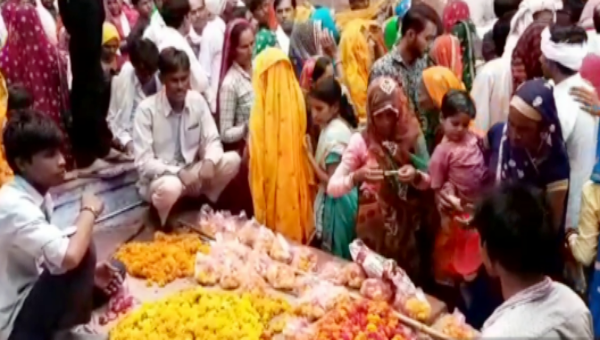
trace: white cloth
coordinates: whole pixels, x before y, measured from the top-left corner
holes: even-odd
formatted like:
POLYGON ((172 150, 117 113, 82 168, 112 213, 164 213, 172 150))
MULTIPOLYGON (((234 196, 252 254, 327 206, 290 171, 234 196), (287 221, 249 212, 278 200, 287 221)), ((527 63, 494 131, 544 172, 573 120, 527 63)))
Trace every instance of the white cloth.
POLYGON ((123 36, 126 37, 128 37, 131 31, 131 28, 128 20, 127 17, 124 12, 122 12, 119 18, 120 23, 123 36))
POLYGON ((509 105, 512 94, 512 82, 511 63, 510 58, 497 58, 483 65, 478 71, 473 83, 471 92, 471 96, 474 100, 477 110, 477 114, 475 120, 475 126, 482 131, 487 131, 495 124, 499 122, 504 122, 508 117, 509 105))
POLYGON ((0 46, 3 46, 5 42, 8 35, 7 29, 3 18, 0 14, 0 46))
POLYGON ((219 82, 222 56, 226 26, 225 21, 218 16, 208 22, 203 32, 204 39, 201 42, 199 56, 199 62, 204 71, 208 76, 209 89, 208 94, 208 99, 211 112, 216 112, 217 97, 219 82))
POLYGON ((48 10, 42 5, 41 0, 36 0, 36 10, 40 19, 43 29, 50 42, 54 45, 57 45, 58 41, 56 22, 48 10))
POLYGON ((584 302, 569 288, 559 282, 550 282, 548 288, 541 292, 530 293, 528 297, 526 292, 520 292, 506 300, 486 321, 482 329, 480 339, 593 339, 592 320, 591 315, 584 302))
POLYGON ((154 11, 150 17, 150 21, 148 27, 144 30, 143 38, 148 39, 153 42, 157 47, 161 41, 161 31, 166 25, 159 12, 160 11, 154 11))
POLYGON ((581 67, 583 60, 588 53, 587 41, 581 44, 557 43, 551 40, 551 34, 548 26, 542 31, 541 38, 541 50, 545 58, 558 63, 572 70, 578 71, 581 67))
POLYGON ((566 222, 566 228, 576 228, 578 224, 580 207, 581 207, 581 196, 584 184, 589 179, 595 163, 595 153, 597 140, 598 118, 591 115, 580 108, 580 105, 569 92, 574 87, 578 86, 593 90, 595 89, 578 74, 576 74, 559 83, 554 86, 554 97, 563 135, 566 145, 570 168, 570 178, 566 222))
POLYGON ((535 13, 547 10, 556 14, 557 11, 563 8, 562 0, 522 0, 518 10, 512 18, 509 34, 505 46, 503 57, 507 57, 510 58, 519 38, 530 24, 534 21, 533 17, 535 13))
POLYGON ((0 189, 0 262, 0 293, 0 339, 7 339, 12 331, 13 323, 21 308, 24 301, 41 273, 40 263, 52 273, 59 274, 64 272, 61 267, 69 244, 69 235, 73 233, 74 227, 62 229, 49 223, 54 206, 49 194, 43 196, 21 177, 16 176, 13 181, 3 185, 0 189))
POLYGON ((593 54, 600 55, 600 37, 596 31, 594 30, 587 30, 586 33, 588 37, 588 53, 593 54))
POLYGON ((208 90, 208 81, 206 73, 200 64, 189 43, 185 37, 180 32, 173 28, 159 25, 158 18, 154 28, 149 32, 148 29, 152 28, 152 18, 151 21, 150 26, 144 34, 144 38, 152 39, 158 48, 159 51, 172 47, 185 52, 189 59, 191 70, 191 89, 203 93, 208 90))
POLYGON ((290 40, 289 36, 285 33, 281 26, 282 25, 278 25, 276 32, 275 31, 277 40, 279 46, 287 56, 289 52, 290 40))
POLYGON ((193 163, 200 159, 208 159, 217 165, 223 154, 223 149, 215 122, 203 96, 194 91, 187 91, 184 110, 181 114, 182 120, 180 138, 174 138, 172 131, 170 118, 173 113, 164 90, 147 98, 139 105, 134 118, 133 144, 134 148, 135 164, 140 175, 140 185, 147 184, 166 173, 175 174, 185 166, 193 163), (179 143, 184 164, 177 162, 176 152, 177 148, 176 143, 179 143))
POLYGON ((227 2, 227 0, 205 0, 205 4, 207 11, 211 14, 215 16, 220 16, 223 12, 226 6, 227 2))
POLYGON ((463 0, 468 5, 471 19, 475 26, 480 27, 487 26, 496 19, 493 6, 493 0, 463 0))
MULTIPOLYGON (((132 141, 133 123, 134 112, 137 110, 136 104, 142 103, 140 102, 147 98, 135 73, 135 69, 130 62, 126 62, 122 67, 120 72, 117 76, 113 78, 111 88, 111 95, 107 121, 112 132, 115 137, 122 145, 126 145, 132 141)), ((157 74, 155 79, 159 92, 161 84, 157 74)))

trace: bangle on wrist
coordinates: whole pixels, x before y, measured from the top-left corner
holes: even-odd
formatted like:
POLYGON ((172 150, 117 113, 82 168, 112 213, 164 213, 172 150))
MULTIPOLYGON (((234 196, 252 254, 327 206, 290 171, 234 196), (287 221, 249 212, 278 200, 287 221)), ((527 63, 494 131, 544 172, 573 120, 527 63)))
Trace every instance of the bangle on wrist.
POLYGON ((87 211, 91 212, 95 219, 97 219, 99 214, 97 210, 89 206, 85 206, 80 209, 80 213, 87 211))

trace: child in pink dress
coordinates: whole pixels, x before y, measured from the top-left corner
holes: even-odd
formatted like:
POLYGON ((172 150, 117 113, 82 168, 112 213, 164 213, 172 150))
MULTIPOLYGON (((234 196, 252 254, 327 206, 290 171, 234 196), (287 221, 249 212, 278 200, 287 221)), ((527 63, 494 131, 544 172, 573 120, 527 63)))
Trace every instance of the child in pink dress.
POLYGON ((457 219, 469 218, 461 211, 468 204, 472 203, 481 190, 486 178, 487 170, 478 137, 469 131, 470 122, 474 119, 476 113, 474 104, 468 92, 460 90, 450 90, 443 98, 441 110, 441 124, 444 134, 443 140, 434 150, 429 166, 429 172, 431 179, 431 188, 436 192, 436 196, 445 195, 456 202, 456 212, 441 212, 442 218, 442 228, 436 239, 434 251, 434 272, 438 281, 454 285, 459 280, 476 272, 481 263, 479 251, 479 236, 475 230, 466 230, 457 219))

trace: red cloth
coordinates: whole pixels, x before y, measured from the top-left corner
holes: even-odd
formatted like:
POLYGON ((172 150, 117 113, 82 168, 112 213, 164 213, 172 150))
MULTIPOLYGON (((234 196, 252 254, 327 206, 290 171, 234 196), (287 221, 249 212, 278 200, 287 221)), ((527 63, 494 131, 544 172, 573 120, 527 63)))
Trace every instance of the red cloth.
POLYGON ((11 0, 2 6, 1 13, 8 31, 8 36, 5 44, 0 53, 0 70, 6 79, 7 85, 18 84, 25 87, 33 98, 33 108, 51 117, 64 133, 65 141, 63 152, 67 161, 67 166, 70 170, 73 165, 70 148, 61 112, 69 110, 69 96, 67 80, 67 64, 65 56, 59 51, 57 46, 52 45, 45 34, 35 7, 28 3, 11 0))
POLYGON ((442 16, 442 20, 444 28, 447 33, 451 33, 453 28, 458 22, 466 20, 470 20, 470 13, 468 5, 464 1, 460 0, 450 0, 444 8, 442 16))
POLYGON ((519 39, 514 50, 513 50, 511 62, 511 69, 513 80, 513 93, 524 82, 535 78, 542 77, 543 73, 540 58, 542 54, 541 49, 541 32, 549 25, 542 23, 534 22, 525 30, 519 39))
POLYGON ((592 84, 596 90, 597 93, 600 94, 600 72, 597 70, 600 70, 600 56, 595 54, 588 54, 584 59, 580 71, 581 76, 592 84))
POLYGON ((272 30, 276 30, 278 26, 278 22, 276 16, 275 10, 274 8, 274 4, 271 0, 271 3, 268 10, 269 22, 269 26, 272 30))

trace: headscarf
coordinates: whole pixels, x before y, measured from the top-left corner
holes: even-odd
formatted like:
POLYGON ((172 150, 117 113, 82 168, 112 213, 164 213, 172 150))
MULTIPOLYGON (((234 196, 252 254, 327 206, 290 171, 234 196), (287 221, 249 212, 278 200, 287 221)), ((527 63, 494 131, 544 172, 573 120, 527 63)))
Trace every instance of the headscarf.
MULTIPOLYGON (((581 67, 580 72, 581 77, 590 82, 595 89, 596 93, 600 94, 600 56, 595 54, 588 54, 584 59, 581 67)), ((596 157, 596 163, 592 171, 591 180, 596 183, 600 183, 600 139, 597 144, 596 157)), ((599 133, 600 135, 600 128, 599 133)))
POLYGON ((112 40, 115 39, 120 42, 120 36, 116 26, 111 23, 107 22, 103 22, 102 35, 102 45, 103 45, 112 40))
POLYGON ((538 12, 546 10, 550 11, 554 13, 563 8, 563 4, 562 0, 522 0, 517 11, 511 20, 510 31, 507 39, 503 56, 511 56, 518 40, 523 33, 534 20, 533 15, 538 12))
POLYGON ((534 22, 528 27, 520 38, 513 52, 511 60, 511 68, 513 80, 513 91, 516 91, 519 85, 528 80, 543 76, 540 58, 542 54, 541 49, 541 34, 547 25, 548 24, 534 22))
POLYGON ((392 49, 398 39, 399 31, 398 27, 398 23, 399 17, 397 16, 393 16, 385 23, 384 34, 384 39, 385 45, 388 51, 392 49))
POLYGON ((581 67, 583 60, 588 53, 588 47, 587 42, 580 44, 558 43, 551 40, 551 34, 549 28, 547 27, 542 31, 541 38, 541 50, 544 57, 548 60, 556 62, 572 70, 578 71, 581 67))
POLYGON ((295 24, 290 37, 290 51, 296 56, 304 60, 305 60, 320 53, 321 48, 320 44, 319 37, 321 31, 320 22, 309 20, 310 21, 295 24))
POLYGON ((475 54, 475 48, 474 39, 476 36, 476 28, 470 19, 465 21, 460 21, 454 25, 452 32, 453 35, 457 37, 460 42, 461 48, 463 71, 462 79, 468 91, 471 90, 473 81, 475 76, 475 63, 476 59, 475 54))
POLYGON ((252 78, 255 99, 249 122, 249 155, 250 183, 256 220, 292 240, 306 244, 311 238, 314 232, 313 204, 314 200, 311 190, 314 178, 304 145, 307 123, 304 97, 294 73, 293 67, 285 54, 279 48, 268 48, 254 59, 254 70, 252 78))
POLYGON ((348 89, 358 117, 362 123, 366 120, 367 91, 369 80, 369 73, 374 61, 374 57, 371 52, 367 36, 369 29, 373 26, 377 26, 376 22, 357 19, 347 24, 341 39, 339 48, 343 71, 343 83, 348 89))
POLYGON ((346 25, 350 22, 356 19, 369 20, 374 20, 378 17, 382 10, 387 4, 389 0, 372 0, 368 8, 359 10, 350 10, 350 9, 337 13, 335 16, 336 24, 343 33, 346 25))
POLYGON ((305 61, 301 74, 299 81, 300 87, 301 87, 303 91, 308 91, 311 89, 312 83, 312 78, 316 63, 318 59, 318 57, 312 57, 305 61))
POLYGON ((430 55, 436 65, 445 67, 451 70, 459 80, 462 80, 463 74, 462 52, 461 51, 460 41, 454 35, 448 34, 444 34, 436 38, 430 51, 430 55))
POLYGON ((449 0, 449 1, 444 8, 442 16, 442 20, 445 31, 449 33, 458 22, 470 20, 470 13, 468 5, 464 1, 460 0, 449 0))
POLYGON ((595 10, 600 4, 600 0, 587 0, 580 17, 579 26, 580 26, 587 30, 590 29, 594 29, 594 25, 593 18, 595 10))
POLYGON ((369 86, 367 94, 367 126, 362 133, 370 152, 373 152, 380 159, 384 158, 384 149, 390 149, 397 148, 404 162, 408 162, 410 158, 409 154, 414 147, 421 133, 419 122, 414 113, 410 108, 409 102, 401 85, 391 78, 383 76, 375 79, 369 86), (386 140, 377 132, 374 122, 374 116, 389 109, 393 110, 397 115, 397 120, 393 140, 386 140))
POLYGON ((295 22, 304 22, 309 20, 312 14, 315 10, 315 9, 308 1, 304 1, 304 3, 299 5, 296 7, 295 16, 295 22))
MULTIPOLYGON (((59 51, 57 46, 50 43, 43 29, 35 7, 28 3, 16 2, 10 2, 2 5, 2 14, 8 30, 8 36, 5 44, 0 52, 0 70, 5 78, 8 85, 13 84, 20 84, 33 96, 33 108, 51 117, 66 135, 62 113, 69 109, 68 104, 67 65, 66 59, 59 51)), ((64 150, 67 157, 70 153, 68 140, 64 142, 64 150)), ((72 167, 71 160, 67 159, 68 167, 72 167)))
POLYGON ((332 14, 332 10, 326 7, 322 7, 315 10, 311 16, 310 20, 315 22, 319 22, 322 29, 326 30, 331 33, 336 42, 339 42, 340 36, 339 30, 338 30, 334 19, 332 14))
POLYGON ((412 3, 412 0, 400 0, 398 4, 396 5, 395 10, 395 15, 401 19, 403 18, 410 8, 412 3))
POLYGON ((227 0, 206 0, 205 3, 206 8, 209 13, 218 16, 222 15, 226 7, 227 1, 227 0))
POLYGON ((465 90, 465 86, 451 70, 445 67, 439 66, 435 66, 427 68, 423 72, 423 81, 428 92, 433 102, 438 109, 441 108, 443 98, 448 91, 452 89, 457 90, 465 90))
MULTIPOLYGON (((524 82, 511 100, 511 105, 533 120, 540 120, 541 126, 542 153, 553 157, 562 154, 567 160, 565 145, 562 135, 560 122, 558 116, 554 98, 553 86, 541 78, 524 82)), ((539 175, 537 171, 535 162, 531 159, 528 152, 520 148, 515 148, 511 146, 507 133, 507 125, 505 125, 500 148, 500 159, 496 173, 497 181, 512 179, 527 183, 535 183, 539 175)))
POLYGON ((113 16, 108 8, 107 0, 103 0, 104 4, 105 14, 105 21, 114 24, 119 34, 121 40, 126 38, 131 32, 131 28, 134 26, 137 21, 138 17, 137 11, 132 10, 128 8, 121 0, 117 0, 121 6, 121 11, 117 16, 113 16))
MULTIPOLYGON (((239 25, 243 25, 248 28, 252 28, 251 23, 244 19, 235 19, 228 24, 225 31, 223 49, 222 53, 221 66, 219 76, 218 90, 220 91, 221 86, 224 79, 227 73, 233 64, 235 56, 235 47, 231 45, 231 38, 232 32, 235 27, 239 25)), ((215 117, 215 121, 219 122, 220 105, 218 104, 221 102, 217 99, 217 104, 215 117)))

